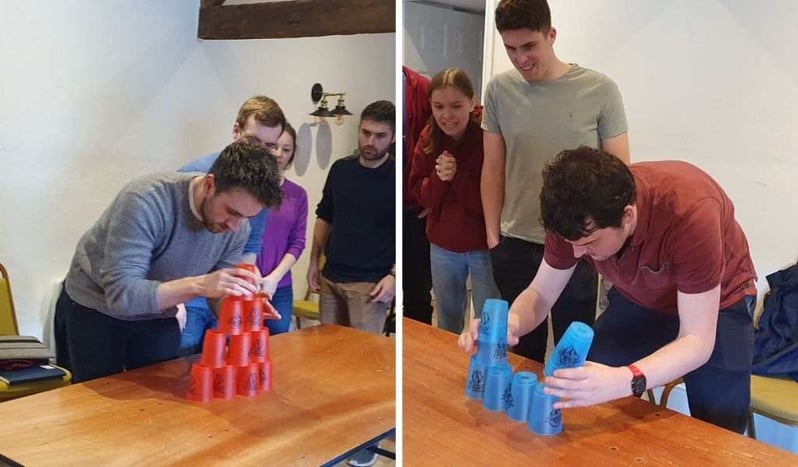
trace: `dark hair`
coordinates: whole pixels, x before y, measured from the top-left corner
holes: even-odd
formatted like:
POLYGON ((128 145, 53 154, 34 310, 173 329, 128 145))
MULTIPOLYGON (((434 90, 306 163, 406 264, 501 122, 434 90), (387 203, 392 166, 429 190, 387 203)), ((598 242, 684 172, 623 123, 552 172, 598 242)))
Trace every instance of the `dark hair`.
POLYGON ((572 241, 587 236, 596 228, 620 227, 625 207, 634 204, 636 197, 635 182, 629 167, 616 157, 599 149, 582 146, 572 150, 565 150, 558 154, 555 160, 547 164, 543 171, 543 185, 540 194, 541 222, 547 231, 556 233, 568 240, 572 241), (586 228, 588 221, 592 221, 591 229, 586 228))
POLYGON ((268 208, 278 206, 282 200, 280 177, 276 161, 264 144, 253 136, 243 136, 224 148, 208 172, 213 175, 217 193, 221 193, 239 189, 245 190, 268 208))
MULTIPOLYGON (((431 79, 428 90, 428 99, 431 99, 433 91, 450 87, 457 89, 470 99, 474 97, 474 91, 472 83, 465 71, 459 68, 448 68, 439 72, 431 79)), ((442 131, 435 120, 434 116, 430 116, 429 122, 430 128, 430 137, 427 144, 423 149, 424 153, 428 155, 436 153, 439 143, 442 131)))
POLYGON ((291 165, 294 159, 295 155, 297 151, 297 135, 296 131, 290 123, 286 122, 283 128, 283 133, 287 133, 291 136, 292 140, 293 150, 291 156, 286 165, 287 167, 291 165))
POLYGON ((495 23, 498 31, 528 29, 546 34, 551 27, 551 15, 549 6, 546 0, 501 0, 495 10, 495 23))
POLYGON ((395 134, 395 117, 396 113, 394 104, 392 102, 385 100, 379 100, 368 104, 361 114, 361 121, 366 120, 389 125, 393 134, 395 134))
POLYGON ((255 121, 264 126, 269 127, 274 127, 279 126, 283 129, 287 121, 284 114, 277 102, 269 97, 261 95, 256 95, 246 100, 241 106, 237 115, 236 121, 241 129, 245 128, 246 123, 250 116, 254 116, 255 121))

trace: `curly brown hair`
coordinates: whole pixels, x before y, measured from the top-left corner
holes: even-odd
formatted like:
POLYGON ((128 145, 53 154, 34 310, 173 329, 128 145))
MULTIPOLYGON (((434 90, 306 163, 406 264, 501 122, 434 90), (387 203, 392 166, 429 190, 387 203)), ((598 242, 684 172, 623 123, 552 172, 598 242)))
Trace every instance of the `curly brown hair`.
POLYGON ((543 169, 543 185, 540 193, 541 223, 547 231, 556 233, 568 240, 574 241, 588 235, 595 229, 611 227, 620 227, 626 206, 634 204, 636 199, 636 185, 631 171, 627 165, 616 157, 599 149, 582 146, 576 149, 563 151, 543 169))
POLYGON ((208 172, 213 175, 217 193, 221 193, 239 189, 245 190, 268 208, 276 207, 281 203, 282 199, 281 181, 276 160, 262 142, 253 136, 243 136, 224 148, 208 172))

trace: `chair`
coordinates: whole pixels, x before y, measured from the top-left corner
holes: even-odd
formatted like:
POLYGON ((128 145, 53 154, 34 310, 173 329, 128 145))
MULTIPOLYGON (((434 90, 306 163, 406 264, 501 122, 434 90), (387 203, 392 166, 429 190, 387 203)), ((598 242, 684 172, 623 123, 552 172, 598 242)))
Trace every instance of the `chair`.
POLYGON ((301 319, 304 319, 320 321, 320 316, 318 300, 318 294, 314 292, 309 288, 308 288, 305 293, 303 300, 295 300, 293 303, 293 315, 295 319, 297 329, 301 329, 301 319))
POLYGON ((751 438, 756 439, 754 419, 754 414, 758 414, 789 426, 798 427, 798 383, 792 379, 751 375, 751 398, 748 425, 748 433, 751 438))
MULTIPOLYGON (((9 278, 7 271, 4 266, 0 263, 0 335, 18 335, 18 327, 9 278)), ((67 370, 62 368, 66 374, 62 379, 50 380, 11 385, 0 384, 0 401, 13 399, 68 385, 71 383, 71 373, 67 370)))
POLYGON ((653 404, 655 404, 662 408, 667 408, 669 396, 672 391, 675 387, 683 382, 683 378, 678 378, 670 382, 665 385, 661 394, 659 402, 656 402, 654 394, 653 389, 646 390, 649 401, 653 404))
POLYGON ((0 263, 0 335, 18 335, 18 326, 13 302, 11 294, 11 290, 7 271, 4 266, 0 263))

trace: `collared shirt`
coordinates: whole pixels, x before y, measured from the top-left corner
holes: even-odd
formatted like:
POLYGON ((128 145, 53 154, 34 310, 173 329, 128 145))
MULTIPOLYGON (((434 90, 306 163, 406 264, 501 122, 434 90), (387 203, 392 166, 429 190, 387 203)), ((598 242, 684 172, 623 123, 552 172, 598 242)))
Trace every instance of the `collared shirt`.
MULTIPOLYGON (((734 216, 734 205, 723 190, 710 176, 691 164, 679 161, 633 163, 631 167, 636 186, 637 225, 627 245, 620 254, 599 262, 585 255, 585 260, 615 285, 619 292, 629 300, 649 309, 667 312, 677 312, 677 291, 689 294, 706 292, 721 284, 720 309, 730 306, 747 295, 754 295, 756 275, 745 235, 734 216)), ((567 269, 576 264, 572 245, 558 235, 547 232, 544 261, 556 269, 567 269)))

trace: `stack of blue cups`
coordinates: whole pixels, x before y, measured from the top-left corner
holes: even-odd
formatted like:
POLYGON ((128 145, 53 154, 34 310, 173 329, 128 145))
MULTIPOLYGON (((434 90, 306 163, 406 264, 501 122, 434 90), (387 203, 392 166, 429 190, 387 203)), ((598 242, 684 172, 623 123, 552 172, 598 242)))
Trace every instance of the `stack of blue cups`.
POLYGON ((512 370, 507 360, 507 322, 509 305, 507 301, 496 299, 487 299, 483 305, 479 330, 478 347, 478 352, 471 357, 466 385, 466 397, 473 399, 482 399, 485 407, 490 410, 505 410, 504 400, 512 375, 512 370))
MULTIPOLYGON (((499 299, 487 299, 484 303, 479 331, 478 352, 471 357, 466 385, 466 396, 471 399, 481 399, 485 409, 493 411, 505 411, 508 417, 515 421, 526 422, 529 430, 539 435, 556 435, 562 431, 562 419, 561 410, 552 408, 558 397, 544 394, 545 383, 537 381, 535 373, 521 371, 513 375, 512 368, 507 361, 507 332, 509 307, 507 302, 499 299)), ((594 335, 592 328, 584 323, 573 321, 545 363, 544 376, 552 376, 555 370, 582 366, 586 360, 594 335)))

